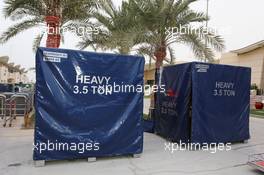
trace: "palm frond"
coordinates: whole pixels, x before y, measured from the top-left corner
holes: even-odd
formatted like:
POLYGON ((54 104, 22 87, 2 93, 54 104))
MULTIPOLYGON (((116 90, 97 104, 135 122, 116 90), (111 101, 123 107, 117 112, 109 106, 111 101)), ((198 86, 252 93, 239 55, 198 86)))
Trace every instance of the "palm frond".
POLYGON ((4 1, 5 5, 5 6, 3 10, 5 17, 9 17, 12 19, 17 19, 17 15, 23 15, 23 17, 27 15, 37 16, 41 15, 45 15, 45 11, 44 4, 42 0, 6 0, 4 1))
POLYGON ((181 42, 189 46, 191 46, 190 47, 195 55, 199 60, 205 60, 210 61, 214 59, 214 54, 212 50, 208 47, 205 44, 201 38, 197 35, 192 33, 193 34, 188 33, 188 34, 181 35, 180 38, 181 42))
POLYGON ((216 34, 216 33, 210 31, 210 29, 207 29, 203 27, 200 27, 199 29, 200 33, 200 37, 204 39, 207 44, 213 48, 218 51, 223 51, 225 48, 224 40, 221 36, 216 34))
POLYGON ((99 6, 106 14, 107 15, 111 18, 114 18, 116 15, 115 16, 116 10, 112 1, 113 0, 99 0, 99 6))
POLYGON ((141 45, 137 50, 137 54, 140 55, 144 55, 142 56, 146 55, 150 57, 150 58, 154 58, 154 48, 153 48, 149 45, 141 45))
POLYGON ((32 48, 33 52, 36 52, 37 48, 39 47, 45 33, 46 32, 42 32, 36 36, 33 42, 33 44, 32 48))
POLYGON ((8 28, 0 37, 0 43, 2 43, 2 44, 6 42, 11 38, 24 31, 31 28, 38 26, 43 20, 44 19, 38 18, 33 18, 35 19, 25 20, 8 28))

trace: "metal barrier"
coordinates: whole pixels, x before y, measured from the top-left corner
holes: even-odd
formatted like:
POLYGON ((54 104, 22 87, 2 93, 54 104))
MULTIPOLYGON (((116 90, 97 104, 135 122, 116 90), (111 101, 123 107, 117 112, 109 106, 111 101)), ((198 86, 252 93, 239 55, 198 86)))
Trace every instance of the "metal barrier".
POLYGON ((1 119, 3 119, 5 115, 5 108, 6 96, 2 94, 0 94, 0 113, 1 119))
POLYGON ((25 117, 33 106, 33 95, 30 93, 2 93, 4 94, 0 94, 0 115, 3 120, 4 118, 4 123, 3 125, 5 128, 8 123, 10 128, 12 126, 12 122, 17 116, 21 116, 25 117))
POLYGON ((263 172, 264 172, 264 153, 260 153, 262 154, 256 154, 250 155, 248 159, 248 163, 247 164, 254 168, 259 170, 263 172))

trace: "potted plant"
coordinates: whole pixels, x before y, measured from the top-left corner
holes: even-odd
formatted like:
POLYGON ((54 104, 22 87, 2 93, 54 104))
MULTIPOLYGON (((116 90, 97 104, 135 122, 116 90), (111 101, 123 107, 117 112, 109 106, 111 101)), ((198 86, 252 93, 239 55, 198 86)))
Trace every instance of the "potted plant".
POLYGON ((255 108, 258 109, 263 109, 263 103, 261 102, 256 102, 255 104, 255 108))

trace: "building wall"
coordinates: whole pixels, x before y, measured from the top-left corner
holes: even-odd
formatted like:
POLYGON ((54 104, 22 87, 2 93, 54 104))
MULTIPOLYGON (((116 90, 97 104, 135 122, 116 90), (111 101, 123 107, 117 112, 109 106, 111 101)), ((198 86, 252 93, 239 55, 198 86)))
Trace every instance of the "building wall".
POLYGON ((0 83, 7 83, 8 75, 8 68, 4 65, 0 63, 0 83))
POLYGON ((20 83, 21 81, 21 76, 20 72, 14 72, 14 76, 15 80, 16 83, 20 83))
POLYGON ((146 85, 148 80, 153 80, 151 81, 155 80, 155 69, 151 69, 149 70, 145 70, 144 73, 144 82, 146 85))
POLYGON ((263 47, 244 54, 238 55, 234 53, 229 53, 223 54, 220 60, 220 64, 234 65, 237 66, 251 67, 252 71, 251 80, 252 85, 253 83, 257 84, 258 87, 264 89, 264 74, 263 70, 264 62, 264 47, 263 47))
MULTIPOLYGON (((144 82, 146 85, 148 81, 152 81, 152 83, 155 79, 155 69, 156 71, 155 66, 156 68, 155 64, 150 64, 152 65, 145 65, 144 76, 144 82)), ((172 64, 174 65, 186 63, 186 61, 182 61, 178 60, 180 61, 176 61, 172 64)), ((165 64, 164 67, 172 65, 170 64, 165 64)))
POLYGON ((29 81, 25 73, 21 73, 17 71, 12 70, 5 65, 0 63, 0 83, 17 83, 17 84, 21 82, 26 83, 30 82, 29 81))
POLYGON ((24 73, 23 73, 19 76, 21 76, 21 82, 25 83, 29 83, 29 80, 26 74, 24 73))

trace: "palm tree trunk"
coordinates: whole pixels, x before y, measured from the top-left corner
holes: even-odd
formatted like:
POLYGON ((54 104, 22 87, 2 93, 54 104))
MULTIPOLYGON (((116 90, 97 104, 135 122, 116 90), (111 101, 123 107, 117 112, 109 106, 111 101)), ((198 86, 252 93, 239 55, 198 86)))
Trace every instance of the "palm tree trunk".
POLYGON ((156 58, 156 69, 159 69, 163 64, 163 62, 166 56, 166 49, 165 45, 162 45, 158 47, 157 48, 154 54, 154 55, 156 58))
POLYGON ((55 16, 46 16, 46 20, 45 18, 48 28, 48 32, 46 44, 46 47, 53 48, 58 48, 60 45, 60 41, 61 37, 59 31, 60 22, 60 18, 55 16))
MULTIPOLYGON (((160 45, 162 46, 157 47, 155 52, 154 55, 156 58, 156 67, 155 78, 160 72, 160 68, 163 64, 163 62, 166 56, 166 47, 164 43, 162 44, 160 45)), ((153 104, 151 105, 154 106, 154 110, 156 107, 156 94, 157 96, 156 92, 157 93, 156 91, 152 97, 151 95, 151 99, 152 103, 155 103, 153 104)), ((155 82, 156 85, 159 85, 159 82, 155 82)))
POLYGON ((47 3, 48 8, 46 15, 47 13, 47 15, 45 19, 48 29, 48 34, 46 43, 46 47, 53 48, 58 48, 60 45, 61 36, 60 33, 60 29, 61 13, 60 0, 49 0, 47 3))

